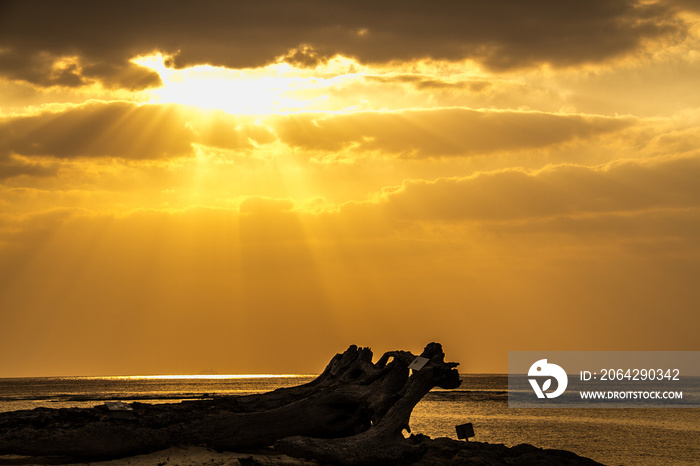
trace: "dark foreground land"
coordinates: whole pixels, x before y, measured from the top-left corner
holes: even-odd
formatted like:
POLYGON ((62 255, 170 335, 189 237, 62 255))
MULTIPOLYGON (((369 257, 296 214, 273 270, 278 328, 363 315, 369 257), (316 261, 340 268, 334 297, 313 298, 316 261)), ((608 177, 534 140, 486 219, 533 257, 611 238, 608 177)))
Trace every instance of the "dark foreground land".
MULTIPOLYGON (((420 440, 426 443, 427 448, 423 457, 409 464, 420 466, 459 465, 477 465, 487 466, 517 465, 534 466, 601 465, 594 461, 563 450, 547 450, 524 444, 509 448, 503 445, 474 442, 465 442, 444 438, 420 440)), ((276 465, 299 466, 309 466, 325 464, 313 459, 297 458, 278 453, 273 449, 261 449, 243 452, 219 452, 201 447, 174 447, 157 452, 119 459, 88 462, 94 466, 150 466, 161 465, 196 466, 200 465, 217 466, 269 466, 276 465)), ((31 465, 38 464, 55 465, 86 464, 85 460, 62 457, 29 457, 9 456, 0 457, 0 465, 31 465)))
POLYGON ((512 447, 415 435, 405 438, 402 432, 409 429, 409 418, 414 407, 434 386, 452 390, 460 385, 457 363, 445 362, 441 345, 431 342, 418 357, 407 351, 387 352, 374 364, 370 349, 352 346, 342 354, 337 354, 318 378, 306 384, 256 395, 230 396, 172 404, 148 404, 142 403, 101 405, 94 408, 39 409, 0 414, 0 456, 0 464, 64 464, 116 460, 105 464, 311 464, 356 465, 412 464, 427 465, 458 464, 505 465, 594 465, 598 463, 566 451, 541 449, 528 445, 512 447), (171 460, 170 455, 198 448, 199 454, 223 455, 219 459, 209 458, 171 460), (156 461, 154 451, 169 455, 156 461))

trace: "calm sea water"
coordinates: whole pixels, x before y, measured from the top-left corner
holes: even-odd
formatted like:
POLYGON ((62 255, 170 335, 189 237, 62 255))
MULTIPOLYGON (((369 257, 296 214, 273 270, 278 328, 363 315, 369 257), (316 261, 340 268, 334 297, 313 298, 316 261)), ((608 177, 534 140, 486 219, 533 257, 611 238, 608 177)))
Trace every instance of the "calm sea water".
MULTIPOLYGON (((516 409, 507 407, 507 375, 463 375, 463 383, 459 390, 434 390, 415 407, 411 420, 413 433, 456 438, 455 425, 469 422, 473 423, 477 441, 513 445, 527 443, 546 448, 566 449, 610 465, 700 465, 700 409, 657 408, 641 409, 516 409)), ((109 400, 136 401, 158 403, 202 398, 216 394, 246 394, 263 392, 286 386, 293 386, 312 380, 313 376, 275 376, 74 377, 0 379, 0 412, 41 407, 91 407, 109 400)))

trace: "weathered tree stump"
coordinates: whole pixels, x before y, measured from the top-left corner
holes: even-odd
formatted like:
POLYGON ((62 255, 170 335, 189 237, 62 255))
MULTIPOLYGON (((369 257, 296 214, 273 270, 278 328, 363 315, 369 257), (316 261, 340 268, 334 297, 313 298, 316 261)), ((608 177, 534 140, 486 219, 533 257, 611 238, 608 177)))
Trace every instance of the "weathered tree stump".
POLYGON ((319 377, 307 384, 256 395, 232 396, 173 404, 157 404, 131 403, 129 414, 115 417, 103 405, 93 408, 45 409, 0 413, 0 453, 33 456, 66 456, 76 458, 114 458, 146 453, 178 445, 197 445, 223 450, 235 450, 275 445, 275 449, 296 456, 309 457, 336 464, 406 463, 421 456, 424 446, 412 444, 403 437, 402 430, 408 429, 411 410, 432 387, 455 388, 460 385, 457 363, 445 363, 440 343, 429 343, 421 355, 430 361, 419 371, 411 371, 408 367, 417 356, 405 351, 388 351, 374 364, 370 349, 353 346, 333 358, 319 377))
MULTIPOLYGON (((332 439, 324 439, 299 436, 285 438, 275 443, 275 449, 292 456, 313 458, 327 463, 343 465, 409 463, 418 459, 425 451, 426 447, 424 443, 415 444, 406 440, 401 432, 405 429, 410 432, 409 421, 411 413, 416 404, 435 386, 447 389, 457 388, 460 384, 459 376, 456 370, 457 363, 445 363, 441 346, 436 343, 430 343, 421 355, 430 361, 418 372, 414 372, 409 378, 406 369, 415 357, 409 353, 392 353, 395 362, 399 360, 404 362, 395 366, 403 368, 402 374, 400 389, 387 391, 393 392, 375 412, 378 416, 374 419, 370 428, 354 436, 332 439)), ((371 394, 374 383, 370 383, 367 395, 371 394)), ((393 388, 399 388, 396 383, 393 388)))

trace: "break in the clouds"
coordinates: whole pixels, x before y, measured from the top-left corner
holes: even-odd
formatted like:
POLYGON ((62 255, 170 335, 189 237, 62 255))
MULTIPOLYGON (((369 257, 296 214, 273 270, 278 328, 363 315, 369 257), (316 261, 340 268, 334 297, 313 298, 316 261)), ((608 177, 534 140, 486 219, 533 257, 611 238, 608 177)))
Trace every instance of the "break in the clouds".
POLYGON ((72 1, 68 2, 36 1, 3 2, 0 6, 0 73, 7 78, 26 81, 39 86, 79 86, 99 82, 108 87, 139 89, 161 85, 160 77, 154 71, 139 67, 130 61, 135 56, 160 51, 173 57, 169 64, 178 67, 206 64, 236 68, 260 66, 279 59, 302 66, 313 66, 336 54, 354 57, 362 63, 385 63, 426 58, 455 61, 471 59, 495 71, 545 65, 557 67, 603 62, 609 59, 637 52, 655 41, 682 38, 686 26, 672 6, 665 3, 642 3, 631 0, 541 0, 524 2, 515 0, 483 1, 353 1, 331 2, 312 0, 233 2, 219 0, 201 3, 185 1, 123 2, 72 1))

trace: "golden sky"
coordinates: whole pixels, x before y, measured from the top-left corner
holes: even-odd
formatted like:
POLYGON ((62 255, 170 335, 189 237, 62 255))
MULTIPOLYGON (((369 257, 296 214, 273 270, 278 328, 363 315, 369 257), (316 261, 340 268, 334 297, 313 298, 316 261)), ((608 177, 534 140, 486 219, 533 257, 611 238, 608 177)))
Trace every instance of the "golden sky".
POLYGON ((691 0, 361 1, 284 0, 247 2, 11 1, 0 2, 0 377, 23 376, 195 373, 212 367, 223 373, 313 373, 350 344, 372 347, 376 353, 394 349, 420 350, 429 341, 439 341, 464 372, 505 372, 509 350, 698 350, 700 283, 700 6, 691 0))

